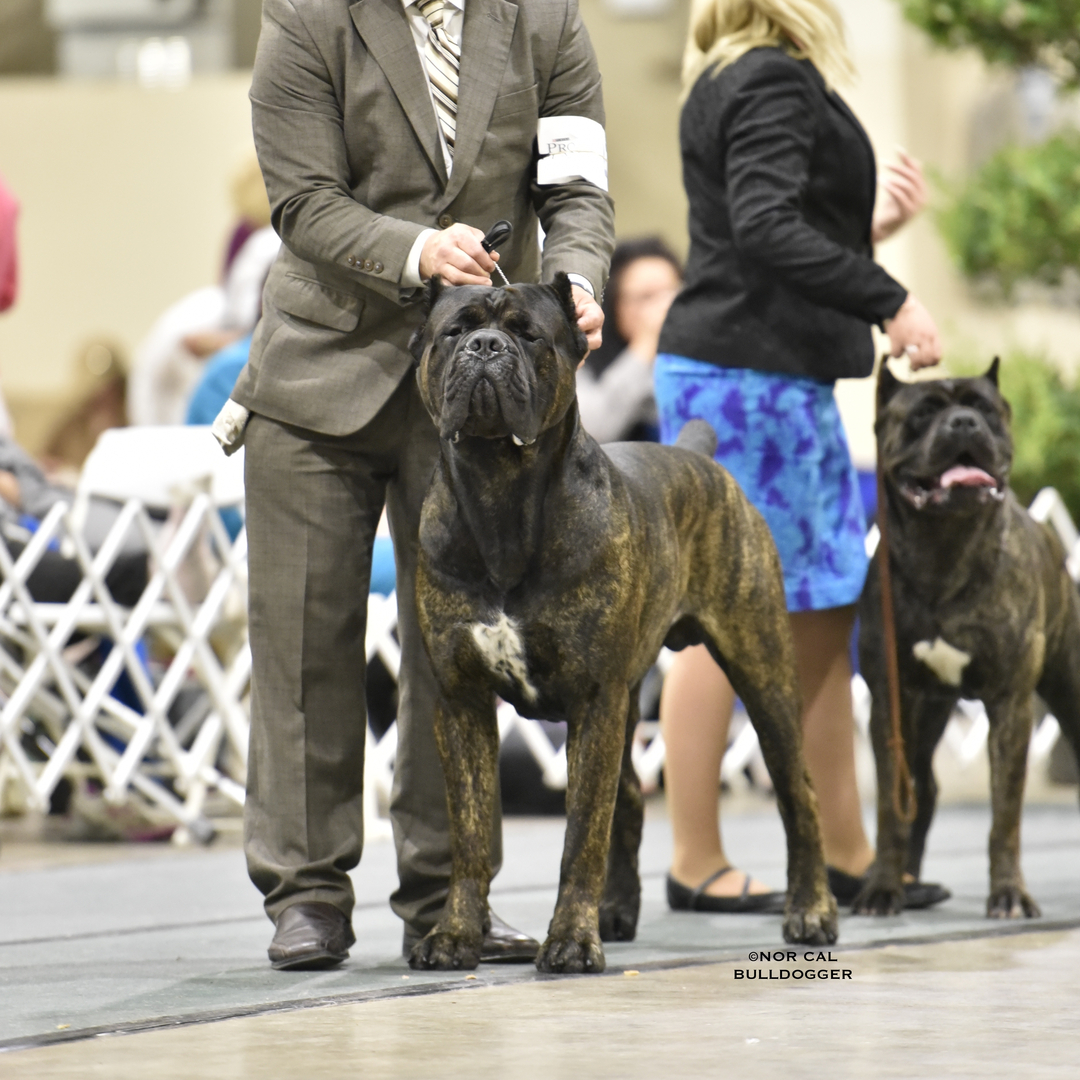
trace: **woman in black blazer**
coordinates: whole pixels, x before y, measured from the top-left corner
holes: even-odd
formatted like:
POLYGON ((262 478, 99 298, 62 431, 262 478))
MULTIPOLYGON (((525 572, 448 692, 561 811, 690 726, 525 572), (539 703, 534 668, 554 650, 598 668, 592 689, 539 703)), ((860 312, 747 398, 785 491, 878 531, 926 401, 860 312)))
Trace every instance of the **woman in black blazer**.
MULTIPOLYGON (((694 0, 684 72, 685 95, 680 132, 691 241, 684 285, 665 321, 655 368, 662 441, 673 442, 685 421, 700 416, 719 433, 717 459, 730 470, 770 524, 782 561, 804 705, 804 750, 819 802, 831 886, 841 902, 850 902, 874 854, 864 832, 855 775, 848 650, 856 601, 865 578, 864 514, 833 392, 835 378, 869 376, 874 363, 873 323, 888 333, 894 356, 908 355, 914 367, 935 364, 941 352, 936 326, 920 302, 873 261, 873 243, 893 233, 923 206, 925 187, 918 164, 902 154, 878 207, 874 152, 862 127, 833 87, 853 74, 839 15, 830 0, 694 0)), ((673 908, 728 911, 770 910, 782 906, 783 897, 731 868, 721 845, 716 800, 717 779, 735 695, 702 646, 682 652, 665 681, 660 717, 667 750, 665 780, 675 839, 667 896, 673 908)), ((908 889, 907 906, 924 906, 947 896, 939 887, 915 884, 908 889)))

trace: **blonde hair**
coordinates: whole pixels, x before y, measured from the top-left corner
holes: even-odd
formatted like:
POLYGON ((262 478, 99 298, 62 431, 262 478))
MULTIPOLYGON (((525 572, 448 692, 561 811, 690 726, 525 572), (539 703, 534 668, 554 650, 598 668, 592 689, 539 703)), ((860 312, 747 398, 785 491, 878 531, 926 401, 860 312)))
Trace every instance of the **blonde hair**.
POLYGON ((830 89, 854 81, 856 72, 847 47, 842 17, 831 0, 692 0, 688 40, 683 61, 682 79, 684 100, 704 70, 713 68, 713 76, 751 50, 760 47, 778 47, 797 59, 809 59, 819 71, 830 89))

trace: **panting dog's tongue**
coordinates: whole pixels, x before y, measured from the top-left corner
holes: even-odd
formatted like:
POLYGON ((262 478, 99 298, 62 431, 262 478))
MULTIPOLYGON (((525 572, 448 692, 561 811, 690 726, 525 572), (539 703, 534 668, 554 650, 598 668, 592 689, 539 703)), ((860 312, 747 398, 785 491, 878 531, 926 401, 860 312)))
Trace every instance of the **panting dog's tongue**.
POLYGON ((996 482, 993 477, 983 470, 976 467, 961 465, 957 465, 946 471, 940 478, 939 485, 941 489, 948 489, 955 486, 996 487, 996 482))

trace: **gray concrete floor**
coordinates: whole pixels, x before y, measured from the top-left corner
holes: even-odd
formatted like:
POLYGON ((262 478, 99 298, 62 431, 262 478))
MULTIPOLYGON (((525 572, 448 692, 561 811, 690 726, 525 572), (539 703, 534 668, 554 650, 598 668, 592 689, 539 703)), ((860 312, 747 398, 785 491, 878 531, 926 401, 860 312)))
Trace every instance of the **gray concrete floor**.
POLYGON ((175 1080, 211 1076, 218 1080, 378 1077, 382 1080, 440 1077, 626 1080, 678 1077, 847 1078, 977 1077, 981 1080, 1073 1078, 1077 1071, 1077 1003, 1080 999, 1080 932, 1074 930, 840 953, 850 981, 780 981, 779 972, 825 966, 806 963, 770 965, 776 980, 750 983, 734 978, 738 964, 717 964, 620 976, 538 980, 499 986, 462 982, 446 993, 240 1018, 218 1023, 30 1050, 0 1058, 0 1073, 8 1080, 175 1080))
MULTIPOLYGON (((955 899, 937 909, 886 920, 843 917, 835 961, 798 961, 788 969, 848 968, 850 981, 736 980, 735 969, 781 967, 749 963, 749 951, 781 947, 779 917, 671 914, 662 898, 671 839, 661 799, 650 802, 642 854, 644 908, 637 942, 607 946, 609 976, 566 979, 541 978, 531 967, 482 967, 473 979, 461 974, 411 973, 400 956, 400 926, 385 902, 394 882, 392 846, 371 844, 356 875, 358 943, 346 965, 333 972, 274 973, 264 958, 271 930, 245 872, 235 833, 207 851, 152 846, 50 844, 6 824, 0 862, 0 1077, 110 1077, 445 1076, 709 1076, 736 1067, 752 1075, 1004 1075, 1009 1062, 1025 1076, 1075 1075, 1080 1056, 1080 881, 1080 817, 1073 788, 1065 802, 1027 805, 1023 826, 1024 870, 1044 918, 1019 924, 990 923, 984 918, 989 814, 985 804, 943 806, 931 834, 924 877, 949 884, 955 899)), ((559 819, 509 819, 506 824, 506 863, 493 889, 493 905, 506 920, 542 938, 554 902, 563 827, 559 819)), ((725 804, 725 838, 731 859, 769 883, 783 885, 783 835, 772 804, 746 796, 725 804)))

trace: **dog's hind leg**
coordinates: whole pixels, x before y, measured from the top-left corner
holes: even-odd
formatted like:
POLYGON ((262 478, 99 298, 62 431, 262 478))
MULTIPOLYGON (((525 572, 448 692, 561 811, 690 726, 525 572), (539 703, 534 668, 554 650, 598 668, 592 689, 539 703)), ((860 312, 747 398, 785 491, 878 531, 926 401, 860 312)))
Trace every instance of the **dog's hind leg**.
POLYGON ((1036 917, 1040 915, 1038 906, 1026 890, 1020 865, 1020 824, 1028 752, 1033 718, 1031 691, 1026 689, 1000 701, 985 702, 990 722, 988 745, 990 765, 992 820, 990 839, 990 893, 987 903, 987 916, 993 918, 1036 917))
POLYGON ((640 685, 630 690, 627 729, 611 833, 606 882, 600 909, 600 935, 602 941, 632 941, 635 937, 640 908, 641 891, 638 858, 643 826, 644 806, 640 782, 633 765, 631 753, 639 716, 640 685))
POLYGON ((535 963, 542 973, 597 973, 604 970, 605 960, 600 938, 599 911, 607 876, 608 856, 623 753, 623 741, 629 706, 629 697, 626 685, 603 688, 593 699, 576 705, 568 720, 567 759, 568 763, 567 824, 557 903, 547 936, 535 963))
POLYGON ((435 734, 446 781, 449 816, 452 868, 447 900, 437 925, 413 948, 408 963, 415 969, 472 969, 478 965, 484 935, 488 927, 488 892, 492 875, 490 858, 499 745, 494 695, 479 689, 464 687, 458 700, 450 704, 441 695, 435 710, 435 734))
POLYGON ((1067 646, 1061 650, 1061 654, 1047 659, 1041 680, 1037 689, 1058 722, 1062 733, 1072 747, 1076 759, 1080 762, 1080 619, 1076 619, 1072 632, 1068 635, 1067 646))
POLYGON ((773 783, 788 844, 788 889, 783 931, 785 941, 815 944, 833 943, 838 936, 837 903, 828 889, 816 797, 812 789, 802 753, 800 702, 793 644, 780 590, 753 596, 745 610, 731 610, 723 625, 706 613, 699 616, 707 646, 746 707, 773 783))

